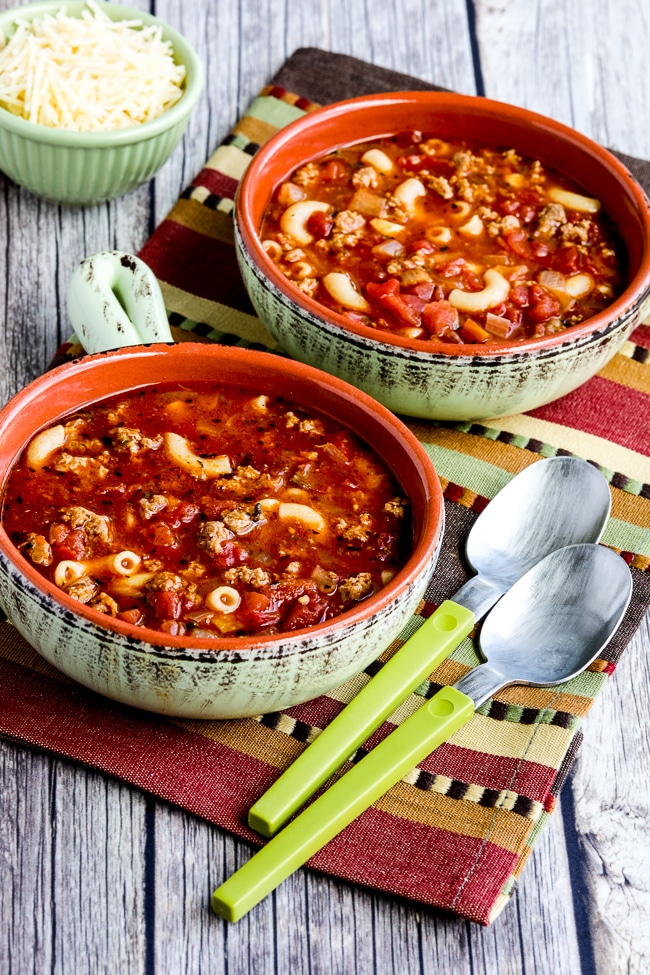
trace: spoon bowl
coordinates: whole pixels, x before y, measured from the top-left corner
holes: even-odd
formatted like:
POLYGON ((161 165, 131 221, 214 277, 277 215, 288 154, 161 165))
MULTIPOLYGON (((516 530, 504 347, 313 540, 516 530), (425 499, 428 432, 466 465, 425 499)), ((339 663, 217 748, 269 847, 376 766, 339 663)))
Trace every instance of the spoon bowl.
POLYGON ((486 660, 457 683, 456 688, 471 697, 476 708, 497 690, 514 683, 541 686, 565 682, 584 670, 606 646, 618 627, 631 597, 631 575, 624 560, 608 549, 597 545, 573 545, 551 553, 515 583, 488 615, 482 627, 479 643, 486 660))
POLYGON ((600 539, 611 509, 611 497, 608 484, 597 468, 568 456, 558 456, 532 465, 524 470, 498 493, 475 522, 466 542, 467 561, 475 571, 503 591, 509 588, 544 557, 559 548, 582 542, 595 542, 600 539))

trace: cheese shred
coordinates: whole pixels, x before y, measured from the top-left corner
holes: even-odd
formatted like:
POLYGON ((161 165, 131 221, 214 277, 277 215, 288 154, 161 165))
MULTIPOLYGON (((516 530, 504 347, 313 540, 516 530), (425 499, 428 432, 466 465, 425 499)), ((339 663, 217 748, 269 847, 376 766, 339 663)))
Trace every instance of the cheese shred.
POLYGON ((0 32, 0 107, 31 122, 51 127, 86 132, 113 130, 136 125, 155 119, 176 103, 183 93, 185 67, 175 63, 171 43, 163 39, 161 27, 144 25, 139 19, 112 21, 94 0, 89 0, 81 17, 67 17, 64 6, 55 16, 47 15, 30 21, 16 20, 16 29, 7 41, 0 32))

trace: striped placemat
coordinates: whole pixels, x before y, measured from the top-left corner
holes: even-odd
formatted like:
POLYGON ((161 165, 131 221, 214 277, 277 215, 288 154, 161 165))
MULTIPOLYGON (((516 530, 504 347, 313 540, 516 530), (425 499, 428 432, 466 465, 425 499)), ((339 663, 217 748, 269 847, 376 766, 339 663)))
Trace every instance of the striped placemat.
MULTIPOLYGON (((603 542, 621 553, 632 569, 635 593, 620 632, 590 669, 559 689, 508 688, 484 704, 470 722, 309 862, 328 874, 454 912, 488 925, 507 903, 539 833, 553 811, 558 792, 581 740, 580 724, 650 605, 650 327, 644 324, 602 372, 574 394, 530 413, 478 424, 407 421, 430 454, 443 484, 447 521, 443 551, 419 615, 426 616, 466 579, 462 545, 475 516, 514 474, 543 457, 573 453, 600 468, 611 486, 613 509, 603 542)), ((0 733, 84 762, 175 803, 256 843, 260 840, 246 826, 247 809, 421 622, 416 616, 378 662, 348 684, 316 700, 283 712, 240 721, 185 721, 165 719, 119 705, 92 694, 49 667, 6 623, 0 624, 0 733)), ((231 216, 236 185, 255 150, 279 128, 321 103, 368 92, 433 86, 343 56, 310 49, 296 52, 250 107, 140 253, 159 277, 175 338, 265 348, 274 345, 250 304, 236 267, 231 216)), ((366 744, 371 747, 443 684, 453 683, 479 661, 471 639, 466 640, 366 744)), ((625 158, 639 180, 650 188, 650 164, 625 158)))

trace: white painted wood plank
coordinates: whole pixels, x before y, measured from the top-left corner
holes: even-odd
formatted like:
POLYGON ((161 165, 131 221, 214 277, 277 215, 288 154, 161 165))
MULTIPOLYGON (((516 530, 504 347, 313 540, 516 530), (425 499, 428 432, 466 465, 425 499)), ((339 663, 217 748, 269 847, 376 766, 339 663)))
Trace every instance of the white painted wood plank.
POLYGON ((101 971, 128 972, 133 975, 145 972, 144 911, 144 797, 135 790, 93 772, 2 741, 0 757, 0 969, 4 975, 51 972, 55 975, 96 975, 101 971))
POLYGON ((649 715, 650 659, 650 623, 646 618, 639 636, 624 655, 611 680, 602 692, 596 708, 585 720, 586 746, 577 764, 573 783, 576 813, 576 824, 583 856, 581 878, 586 887, 587 908, 598 975, 643 975, 650 970, 650 815, 650 724, 649 715))
POLYGON ((650 129, 646 123, 648 102, 650 98, 650 75, 647 69, 647 39, 650 35, 650 5, 631 0, 533 0, 475 0, 478 41, 486 95, 540 112, 568 124, 605 145, 644 158, 650 157, 650 129))

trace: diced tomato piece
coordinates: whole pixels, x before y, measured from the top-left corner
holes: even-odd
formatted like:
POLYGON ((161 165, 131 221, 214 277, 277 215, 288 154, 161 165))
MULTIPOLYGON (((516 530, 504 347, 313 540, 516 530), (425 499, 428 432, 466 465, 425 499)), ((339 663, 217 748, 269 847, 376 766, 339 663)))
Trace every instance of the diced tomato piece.
POLYGON ((524 308, 528 306, 529 302, 529 296, 528 287, 520 284, 521 285, 515 285, 511 290, 509 294, 509 301, 514 305, 520 308, 524 308))
POLYGON ((243 593, 241 606, 238 611, 246 628, 252 632, 275 624, 279 622, 281 615, 279 608, 269 597, 262 593, 253 591, 243 593))
POLYGON ((126 610, 117 614, 117 618, 127 623, 137 625, 144 619, 143 614, 140 609, 132 608, 133 609, 126 610))
POLYGON ((522 229, 516 229, 506 232, 503 236, 509 248, 517 255, 526 259, 531 259, 531 253, 529 235, 527 231, 522 229))
POLYGON ((539 323, 547 321, 550 318, 558 315, 560 310, 560 304, 557 298, 553 296, 542 286, 538 284, 533 284, 530 288, 530 305, 527 311, 528 317, 534 322, 539 323))
POLYGON ((76 561, 81 557, 72 550, 72 549, 64 545, 52 546, 52 554, 54 565, 62 561, 76 561))
POLYGON ((249 557, 248 551, 242 546, 236 542, 226 541, 221 546, 220 552, 214 556, 214 561, 217 566, 222 567, 232 567, 243 564, 249 557))
POLYGON ((435 245, 425 238, 420 238, 407 244, 405 249, 407 254, 411 254, 419 252, 428 253, 433 253, 435 250, 435 245))
POLYGON ((528 204, 525 204, 520 207, 519 213, 519 217, 522 223, 527 224, 531 222, 535 217, 537 213, 537 209, 535 207, 528 204))
POLYGON ((157 591, 148 594, 147 599, 148 603, 153 606, 156 618, 163 620, 172 620, 180 618, 182 611, 182 600, 179 593, 172 591, 157 591))
POLYGON ((328 605, 317 592, 313 594, 309 592, 309 602, 303 603, 296 599, 291 606, 288 614, 283 621, 282 626, 283 631, 295 630, 313 625, 321 620, 328 605))
POLYGON ((530 244, 530 252, 535 259, 542 262, 551 253, 551 248, 547 242, 534 240, 530 244))
POLYGON ((80 529, 74 529, 63 536, 62 544, 58 544, 53 545, 53 556, 55 561, 67 559, 78 560, 84 557, 87 553, 87 542, 85 534, 80 529))
POLYGON ((418 299, 417 296, 404 294, 400 295, 387 294, 382 297, 380 301, 381 307, 389 311, 402 323, 408 326, 419 327, 421 323, 421 314, 425 303, 423 299, 418 299), (418 309, 416 302, 421 302, 422 307, 418 309))
POLYGON ((390 278, 383 282, 369 282, 366 287, 366 291, 369 298, 374 301, 383 309, 395 316, 401 324, 414 327, 420 327, 420 314, 426 301, 415 294, 400 293, 400 281, 395 278, 390 278))
POLYGON ((306 225, 306 229, 314 237, 318 239, 326 238, 331 232, 334 225, 334 220, 331 213, 324 211, 316 211, 309 216, 306 225))
POLYGON ((506 302, 503 316, 514 324, 521 324, 523 317, 523 311, 510 302, 506 302))
POLYGON ((569 245, 560 248, 555 254, 554 268, 565 274, 571 274, 577 272, 580 266, 580 253, 575 245, 569 245))
POLYGON ((480 291, 484 285, 482 280, 477 273, 466 267, 461 274, 462 281, 465 289, 471 291, 480 291))
POLYGON ((436 175, 450 176, 454 174, 455 170, 452 162, 448 159, 432 157, 422 153, 413 153, 400 157, 397 161, 399 166, 406 172, 418 172, 426 170, 436 175))
POLYGON ((248 612, 266 612, 271 606, 271 599, 266 595, 260 592, 254 591, 249 591, 242 594, 242 610, 248 612))
POLYGON ((348 168, 345 162, 340 159, 329 159, 324 165, 321 170, 320 175, 321 180, 328 183, 335 182, 344 178, 347 174, 348 168))
POLYGON ((437 272, 441 274, 445 277, 459 276, 465 268, 465 262, 463 258, 459 258, 441 265, 436 268, 437 272))
POLYGON ((171 513, 166 512, 166 523, 170 529, 177 529, 184 525, 190 524, 200 514, 200 508, 196 505, 183 501, 176 506, 171 513))
POLYGON ((523 228, 519 228, 506 232, 503 236, 510 250, 519 256, 527 260, 535 260, 541 263, 547 263, 547 259, 551 253, 551 248, 548 242, 534 239, 529 236, 529 232, 523 228))
POLYGON ((185 501, 184 501, 174 510, 174 515, 184 524, 189 524, 199 515, 200 509, 198 505, 185 501))
POLYGON ((426 305, 422 314, 422 325, 432 334, 440 336, 448 330, 453 330, 457 328, 459 323, 458 311, 446 299, 441 301, 431 302, 426 305))
POLYGON ((154 526, 153 539, 153 544, 155 548, 177 548, 179 544, 178 539, 168 524, 162 522, 154 526))
POLYGON ((51 523, 49 531, 49 541, 51 545, 62 545, 70 530, 66 525, 58 523, 51 523))
POLYGON ((434 293, 435 287, 434 283, 431 281, 422 281, 411 287, 411 292, 426 301, 430 301, 434 293))
POLYGON ((366 286, 367 295, 372 300, 379 301, 384 295, 391 294, 398 294, 400 290, 400 281, 396 278, 389 278, 384 281, 378 283, 370 281, 366 286))

